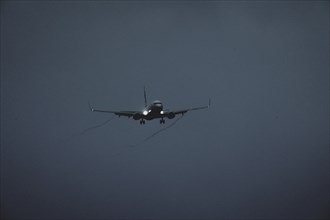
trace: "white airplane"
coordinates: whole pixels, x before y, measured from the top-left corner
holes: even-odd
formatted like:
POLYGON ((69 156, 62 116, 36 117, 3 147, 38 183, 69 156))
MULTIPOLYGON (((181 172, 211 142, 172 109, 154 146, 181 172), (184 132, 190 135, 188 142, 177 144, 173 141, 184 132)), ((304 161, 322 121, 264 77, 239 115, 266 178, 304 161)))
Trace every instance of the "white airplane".
POLYGON ((189 111, 204 109, 209 108, 210 106, 210 99, 208 105, 199 107, 185 109, 173 111, 163 109, 163 105, 161 101, 157 100, 153 101, 152 104, 148 105, 147 103, 147 99, 145 87, 144 88, 144 96, 145 106, 143 110, 141 112, 140 110, 136 111, 118 111, 106 110, 96 109, 89 105, 91 111, 93 112, 97 112, 112 113, 119 116, 127 116, 128 118, 132 117, 135 120, 140 120, 140 124, 145 124, 145 120, 161 119, 160 120, 160 124, 164 124, 165 123, 165 119, 163 118, 173 119, 177 114, 181 114, 183 115, 189 111))

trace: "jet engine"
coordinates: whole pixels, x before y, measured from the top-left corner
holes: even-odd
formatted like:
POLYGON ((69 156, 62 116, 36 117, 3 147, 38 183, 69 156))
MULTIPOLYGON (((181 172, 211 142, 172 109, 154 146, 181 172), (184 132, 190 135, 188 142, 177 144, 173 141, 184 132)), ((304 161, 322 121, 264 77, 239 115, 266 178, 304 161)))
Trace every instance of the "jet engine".
POLYGON ((134 121, 135 120, 138 120, 142 118, 142 115, 139 113, 135 113, 133 116, 134 121))
POLYGON ((167 116, 169 119, 173 119, 175 116, 176 115, 172 112, 169 112, 167 115, 167 116))

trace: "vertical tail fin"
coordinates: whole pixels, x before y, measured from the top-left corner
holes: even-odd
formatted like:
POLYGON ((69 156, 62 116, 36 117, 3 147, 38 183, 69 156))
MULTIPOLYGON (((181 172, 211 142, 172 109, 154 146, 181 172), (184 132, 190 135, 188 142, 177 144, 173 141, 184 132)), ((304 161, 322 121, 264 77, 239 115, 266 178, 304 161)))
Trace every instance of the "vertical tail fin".
POLYGON ((144 85, 144 95, 145 107, 147 107, 147 102, 146 89, 144 85))

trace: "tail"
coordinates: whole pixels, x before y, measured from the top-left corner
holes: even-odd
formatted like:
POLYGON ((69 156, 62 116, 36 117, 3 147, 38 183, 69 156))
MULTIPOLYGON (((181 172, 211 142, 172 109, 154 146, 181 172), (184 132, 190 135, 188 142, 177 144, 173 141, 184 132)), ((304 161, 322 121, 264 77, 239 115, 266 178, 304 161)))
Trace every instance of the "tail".
POLYGON ((145 107, 147 107, 147 102, 146 89, 144 85, 144 95, 145 107))

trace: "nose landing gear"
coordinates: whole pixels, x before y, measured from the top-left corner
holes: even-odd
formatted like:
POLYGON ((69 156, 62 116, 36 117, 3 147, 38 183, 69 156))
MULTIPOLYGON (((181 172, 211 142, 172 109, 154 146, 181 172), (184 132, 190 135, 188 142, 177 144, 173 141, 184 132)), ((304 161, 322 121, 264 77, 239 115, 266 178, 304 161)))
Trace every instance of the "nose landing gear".
POLYGON ((143 124, 145 124, 145 120, 141 119, 140 122, 141 126, 143 124))
POLYGON ((165 124, 165 120, 163 119, 161 119, 160 122, 160 124, 165 124))

